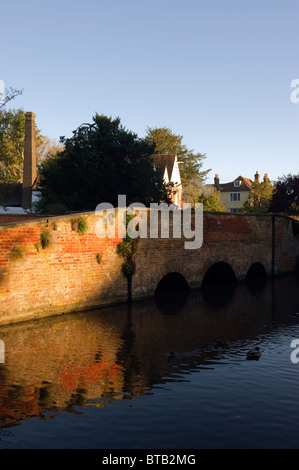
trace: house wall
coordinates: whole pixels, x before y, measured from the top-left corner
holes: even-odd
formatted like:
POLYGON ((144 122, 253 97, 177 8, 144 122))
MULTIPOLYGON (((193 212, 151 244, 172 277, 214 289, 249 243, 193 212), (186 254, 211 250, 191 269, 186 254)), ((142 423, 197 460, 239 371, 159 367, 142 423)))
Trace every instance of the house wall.
MULTIPOLYGON (((224 205, 227 212, 230 212, 230 209, 240 209, 244 206, 243 205, 248 199, 250 192, 251 191, 240 191, 241 198, 240 202, 234 202, 230 201, 230 192, 221 192, 220 190, 220 199, 223 204, 224 205)), ((237 192, 239 191, 234 191, 237 192)))
POLYGON ((173 168, 172 176, 171 180, 176 184, 175 189, 176 193, 174 197, 174 202, 177 206, 181 208, 182 200, 182 193, 181 180, 180 176, 179 165, 177 161, 177 157, 176 156, 175 162, 173 168))

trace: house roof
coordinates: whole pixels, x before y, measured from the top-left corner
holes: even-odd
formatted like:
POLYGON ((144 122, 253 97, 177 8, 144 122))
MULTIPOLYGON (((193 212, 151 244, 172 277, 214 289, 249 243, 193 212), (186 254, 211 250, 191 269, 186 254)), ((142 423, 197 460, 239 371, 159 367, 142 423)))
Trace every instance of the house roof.
POLYGON ((236 192, 245 191, 250 191, 253 181, 248 178, 242 177, 244 176, 239 176, 233 181, 228 183, 222 184, 219 185, 220 192, 229 192, 238 191, 236 192), (237 187, 234 186, 234 181, 241 181, 241 185, 237 187))
POLYGON ((175 161, 176 155, 177 154, 154 154, 153 156, 154 164, 157 170, 162 172, 163 175, 166 167, 168 175, 168 180, 171 181, 171 178, 175 161))

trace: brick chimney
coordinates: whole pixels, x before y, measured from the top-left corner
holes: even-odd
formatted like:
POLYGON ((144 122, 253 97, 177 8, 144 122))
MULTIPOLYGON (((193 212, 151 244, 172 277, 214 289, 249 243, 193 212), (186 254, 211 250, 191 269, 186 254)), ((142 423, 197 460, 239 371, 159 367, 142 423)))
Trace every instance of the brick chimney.
POLYGON ((23 173, 22 196, 22 207, 25 209, 30 209, 32 205, 32 188, 37 176, 36 161, 36 145, 35 122, 35 114, 31 112, 26 112, 25 119, 25 143, 24 154, 23 173))
POLYGON ((260 174, 259 176, 258 172, 257 170, 255 176, 254 174, 255 182, 258 182, 259 184, 260 180, 260 174))
POLYGON ((220 187, 219 176, 218 174, 215 174, 214 183, 215 188, 216 186, 217 191, 219 191, 220 187))
POLYGON ((267 172, 264 176, 264 182, 268 181, 269 179, 267 172))

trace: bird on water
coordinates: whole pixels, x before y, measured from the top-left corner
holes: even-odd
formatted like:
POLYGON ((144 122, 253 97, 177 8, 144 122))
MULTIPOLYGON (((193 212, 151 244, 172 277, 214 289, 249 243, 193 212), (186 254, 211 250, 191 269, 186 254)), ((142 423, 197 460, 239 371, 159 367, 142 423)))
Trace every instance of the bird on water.
POLYGON ((260 347, 256 347, 256 348, 249 351, 248 350, 247 356, 247 360, 258 360, 261 356, 261 352, 259 348, 260 347))

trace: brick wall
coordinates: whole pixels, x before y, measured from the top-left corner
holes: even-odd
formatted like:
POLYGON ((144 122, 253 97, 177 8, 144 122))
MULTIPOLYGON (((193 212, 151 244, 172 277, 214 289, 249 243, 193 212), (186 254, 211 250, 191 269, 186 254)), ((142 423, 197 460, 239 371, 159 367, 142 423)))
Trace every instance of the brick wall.
MULTIPOLYGON (((64 313, 126 301, 128 289, 127 282, 121 271, 122 259, 116 254, 116 247, 120 240, 116 237, 111 239, 97 237, 95 229, 98 218, 94 213, 84 214, 88 224, 88 231, 81 236, 72 227, 72 222, 78 215, 33 220, 0 226, 0 323, 14 322, 26 319, 64 313), (41 233, 47 233, 51 244, 43 249, 41 245, 41 233), (103 257, 99 264, 96 257, 99 252, 103 257)), ((275 251, 272 247, 273 234, 272 227, 273 218, 269 216, 254 216, 235 214, 214 214, 208 213, 204 215, 203 236, 203 246, 198 250, 189 250, 184 248, 185 239, 139 239, 136 257, 136 271, 132 285, 132 297, 135 299, 153 295, 158 282, 169 272, 177 272, 182 274, 192 288, 200 287, 204 275, 210 266, 220 260, 232 265, 238 279, 244 279, 249 268, 255 262, 261 262, 270 276, 274 266, 275 273, 292 271, 296 265, 296 258, 299 254, 298 237, 294 236, 292 229, 292 220, 285 217, 275 216, 275 251), (276 258, 273 266, 273 252, 276 258)))
POLYGON ((98 218, 93 215, 85 214, 88 221, 88 230, 83 236, 72 230, 71 221, 79 216, 45 219, 19 223, 0 227, 0 323, 28 318, 44 316, 49 314, 69 312, 73 310, 90 308, 98 304, 103 305, 125 300, 127 292, 127 283, 121 272, 121 261, 115 251, 119 239, 99 239, 95 233, 95 224, 98 218), (50 245, 43 249, 41 245, 41 233, 47 233, 50 238, 50 245), (99 265, 96 257, 98 253, 102 253, 102 260, 99 265))

